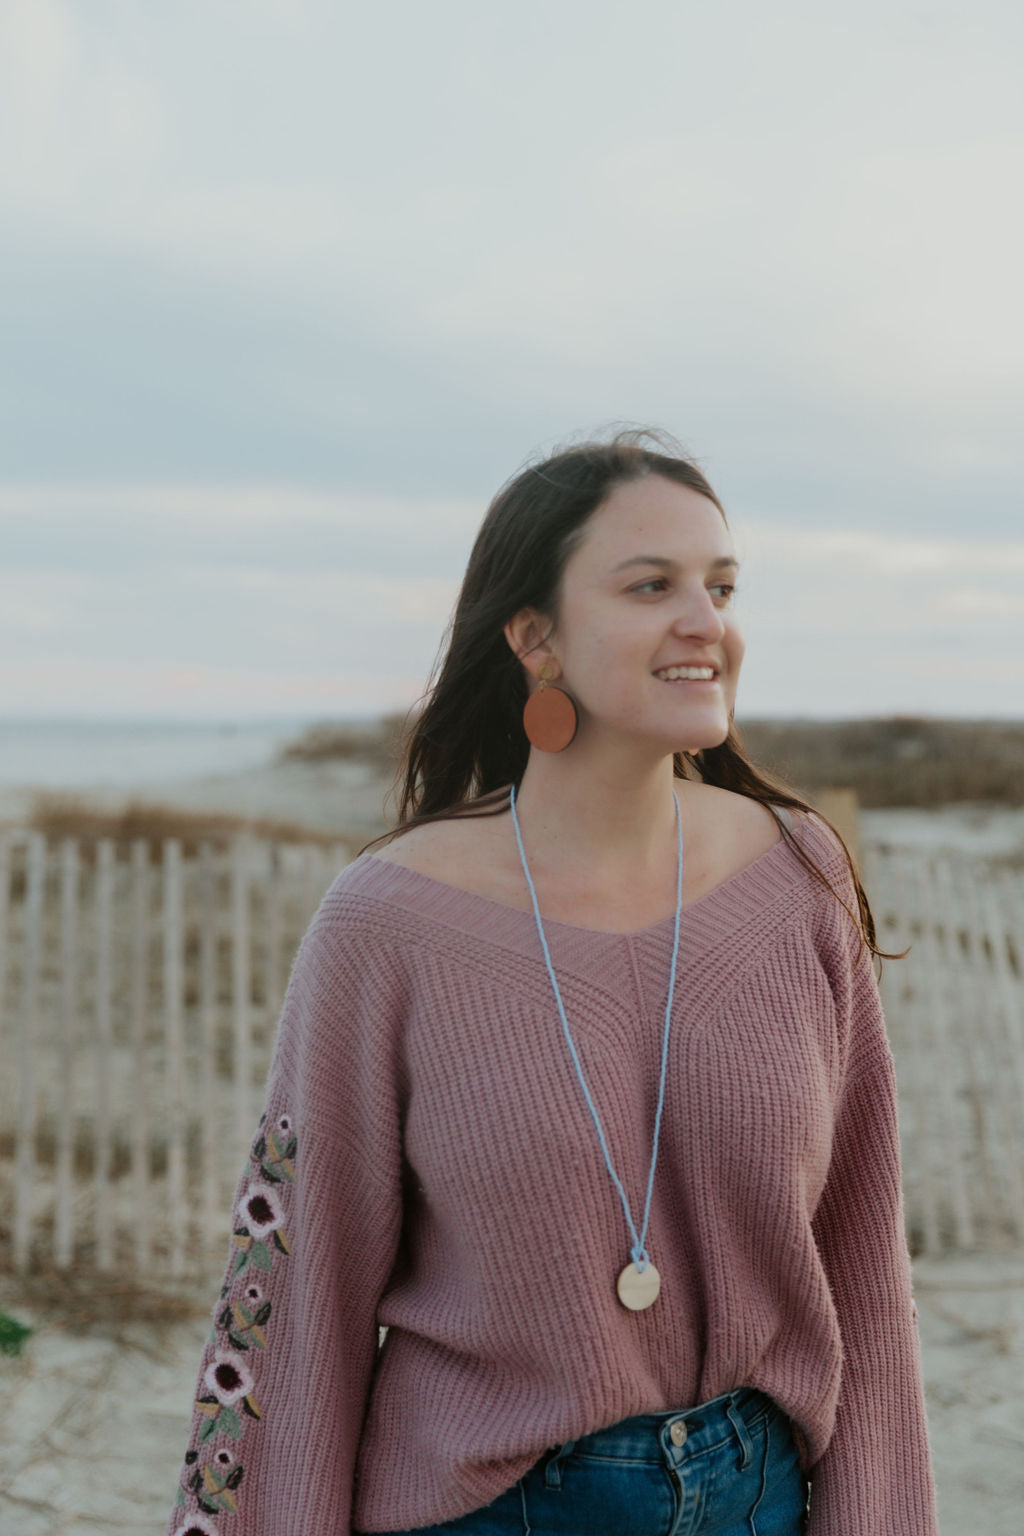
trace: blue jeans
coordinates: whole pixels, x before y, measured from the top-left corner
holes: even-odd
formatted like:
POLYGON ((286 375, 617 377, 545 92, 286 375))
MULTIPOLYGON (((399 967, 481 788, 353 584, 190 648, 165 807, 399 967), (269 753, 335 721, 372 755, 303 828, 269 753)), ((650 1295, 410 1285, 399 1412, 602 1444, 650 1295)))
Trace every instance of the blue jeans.
POLYGON ((755 1389, 741 1388, 692 1409, 639 1415, 547 1450, 519 1481, 487 1506, 453 1520, 404 1532, 397 1536, 798 1536, 806 1529, 808 1482, 801 1470, 788 1416, 769 1397, 755 1389))

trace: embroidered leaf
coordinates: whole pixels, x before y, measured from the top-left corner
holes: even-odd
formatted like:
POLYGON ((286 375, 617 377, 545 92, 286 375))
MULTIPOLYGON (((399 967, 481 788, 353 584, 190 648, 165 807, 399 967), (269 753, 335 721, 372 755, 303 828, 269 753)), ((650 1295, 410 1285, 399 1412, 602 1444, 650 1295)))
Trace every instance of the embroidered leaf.
POLYGON ((208 1417, 201 1425, 199 1439, 201 1445, 216 1433, 217 1427, 217 1420, 208 1417))
POLYGON ((261 1350, 266 1347, 266 1336, 262 1329, 254 1325, 251 1330, 251 1334, 252 1342, 261 1350))
POLYGON ((266 1324, 270 1317, 272 1308, 270 1301, 265 1301, 256 1314, 254 1320, 256 1324, 261 1327, 266 1324))
POLYGON ((219 1495, 219 1502, 220 1508, 228 1510, 233 1513, 237 1513, 237 1503, 232 1492, 228 1489, 224 1488, 219 1495))
POLYGON ((231 1471, 226 1481, 226 1487, 233 1489, 238 1487, 243 1478, 243 1467, 237 1464, 231 1471))
POLYGON ((249 1257, 248 1253, 243 1251, 237 1254, 232 1275, 233 1279, 237 1277, 246 1267, 249 1261, 249 1257))
POLYGON ((232 1314, 236 1324, 243 1330, 250 1326, 253 1320, 252 1316, 248 1311, 239 1301, 235 1301, 231 1309, 226 1309, 223 1318, 223 1325, 228 1327, 232 1314))
POLYGON ((219 1512, 219 1505, 211 1502, 200 1493, 196 1493, 197 1501, 200 1509, 205 1513, 210 1514, 215 1514, 219 1512))
POLYGON ((218 1494, 224 1485, 224 1480, 212 1466, 208 1465, 203 1468, 202 1477, 206 1492, 212 1495, 218 1494))
POLYGON ((188 1487, 194 1492, 198 1491, 201 1482, 202 1474, 201 1470, 197 1469, 188 1481, 188 1487))
POLYGON ((184 1462, 188 1465, 194 1464, 198 1458, 198 1452, 191 1449, 185 1453, 184 1462))
MULTIPOLYGON (((264 1242, 254 1242, 250 1251, 250 1260, 258 1269, 269 1271, 272 1266, 272 1257, 264 1242)), ((275 1239, 277 1234, 275 1231, 275 1239)))
POLYGON ((208 1417, 216 1418, 220 1410, 219 1400, 214 1396, 210 1396, 197 1399, 195 1406, 201 1413, 208 1417))
POLYGON ((254 1398, 250 1394, 243 1399, 243 1408, 248 1415, 259 1420, 262 1417, 261 1412, 254 1398))
POLYGON ((228 1331, 228 1337, 229 1341, 236 1349, 243 1350, 248 1350, 250 1346, 248 1341, 232 1329, 228 1331))
POLYGON ((248 1250, 252 1242, 252 1238, 247 1228, 244 1227, 234 1230, 233 1237, 236 1246, 244 1250, 248 1250))
POLYGON ((218 1428, 234 1439, 241 1439, 243 1434, 242 1424, 232 1408, 224 1408, 220 1415, 218 1428))
POLYGON ((217 1339, 216 1324, 211 1326, 207 1341, 211 1344, 216 1345, 217 1339))
POLYGON ((286 1254, 290 1254, 290 1249, 286 1235, 282 1229, 279 1228, 274 1231, 274 1241, 279 1250, 286 1254))
POLYGON ((261 1135, 256 1139, 252 1149, 252 1154, 255 1160, 260 1161, 264 1157, 267 1143, 265 1137, 261 1135))
POLYGON ((228 1327, 231 1319, 232 1308, 229 1306, 223 1309, 217 1320, 218 1325, 223 1328, 228 1327))
POLYGON ((180 1508, 184 1508, 187 1502, 184 1489, 179 1486, 177 1492, 175 1503, 175 1507, 180 1508))

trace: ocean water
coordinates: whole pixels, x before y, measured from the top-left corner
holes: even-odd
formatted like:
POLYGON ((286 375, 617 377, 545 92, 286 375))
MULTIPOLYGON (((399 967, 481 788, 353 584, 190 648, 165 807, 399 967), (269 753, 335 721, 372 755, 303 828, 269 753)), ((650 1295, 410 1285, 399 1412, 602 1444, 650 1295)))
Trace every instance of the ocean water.
POLYGON ((0 785, 48 788, 83 788, 95 785, 132 786, 238 771, 268 764, 280 746, 302 734, 311 719, 293 719, 256 722, 120 722, 0 719, 0 785))

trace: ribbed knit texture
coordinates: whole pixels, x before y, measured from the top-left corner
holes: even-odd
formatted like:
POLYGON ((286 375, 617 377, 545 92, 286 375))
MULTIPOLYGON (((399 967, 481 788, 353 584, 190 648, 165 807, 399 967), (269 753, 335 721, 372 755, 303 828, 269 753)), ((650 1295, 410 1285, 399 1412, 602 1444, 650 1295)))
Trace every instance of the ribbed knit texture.
MULTIPOLYGON (((766 1391, 791 1415, 812 1486, 811 1536, 935 1536, 937 1525, 901 1192, 894 1070, 872 964, 846 914, 782 841, 683 912, 663 1122, 647 1245, 663 1283, 651 1309, 629 1313, 617 1300, 614 1281, 629 1257, 630 1236, 559 1022, 532 915, 366 854, 336 878, 303 939, 287 990, 268 1084, 266 1116, 239 1184, 232 1255, 203 1360, 182 1498, 168 1528, 233 1536, 343 1536, 443 1522, 491 1502, 552 1446, 638 1413, 684 1409, 745 1384, 766 1391), (378 1354, 378 1323, 390 1329, 378 1354)), ((544 923, 582 1067, 632 1206, 640 1209, 649 1167, 673 926, 672 918, 630 935, 544 923)), ((856 896, 838 843, 820 820, 805 817, 794 833, 855 912, 856 896)))

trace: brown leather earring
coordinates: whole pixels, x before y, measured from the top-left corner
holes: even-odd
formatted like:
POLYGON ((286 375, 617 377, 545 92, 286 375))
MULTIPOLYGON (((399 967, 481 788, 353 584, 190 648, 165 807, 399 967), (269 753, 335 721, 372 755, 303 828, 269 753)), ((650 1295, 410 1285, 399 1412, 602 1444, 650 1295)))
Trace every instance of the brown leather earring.
POLYGON ((523 725, 527 738, 532 745, 545 752, 558 752, 568 746, 574 738, 578 725, 578 716, 575 702, 564 689, 550 685, 556 669, 552 661, 545 661, 538 674, 539 686, 529 697, 523 710, 523 725))

